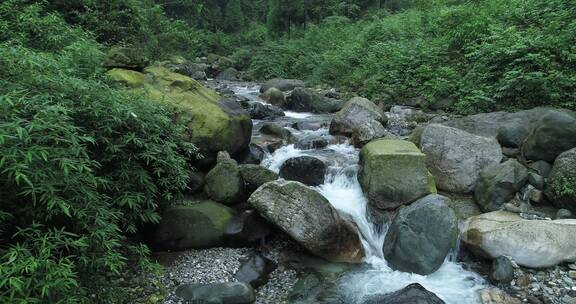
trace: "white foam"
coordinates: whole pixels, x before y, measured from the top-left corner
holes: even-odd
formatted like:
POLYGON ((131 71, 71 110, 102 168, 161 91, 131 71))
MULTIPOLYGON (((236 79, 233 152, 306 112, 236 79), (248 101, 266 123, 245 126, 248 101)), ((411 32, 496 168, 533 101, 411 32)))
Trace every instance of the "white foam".
POLYGON ((298 119, 303 119, 308 118, 316 114, 305 112, 301 112, 285 111, 285 116, 288 117, 298 119))

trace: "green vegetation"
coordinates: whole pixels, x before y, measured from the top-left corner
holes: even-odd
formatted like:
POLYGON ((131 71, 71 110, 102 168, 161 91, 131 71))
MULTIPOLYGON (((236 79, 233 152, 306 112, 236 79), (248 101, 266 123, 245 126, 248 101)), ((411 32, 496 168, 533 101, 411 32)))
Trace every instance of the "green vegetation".
MULTIPOLYGON (((173 122, 178 113, 170 104, 151 101, 155 92, 145 75, 169 72, 157 67, 145 71, 111 70, 107 75, 102 66, 106 52, 113 47, 131 46, 153 62, 180 56, 193 61, 197 57, 215 54, 231 57, 235 67, 260 80, 276 77, 300 78, 313 85, 330 86, 386 104, 417 104, 463 114, 497 110, 552 106, 576 109, 576 2, 565 0, 318 0, 297 1, 277 0, 139 0, 79 1, 65 0, 43 1, 7 0, 0 2, 0 303, 114 303, 126 301, 126 289, 120 279, 132 270, 154 267, 147 258, 148 250, 134 236, 142 224, 159 222, 158 208, 186 190, 193 159, 202 153, 187 141, 186 134, 203 129, 173 122), (126 83, 133 91, 110 84, 109 77, 126 83)), ((195 110, 207 106, 200 118, 210 115, 210 104, 194 105, 195 110)), ((180 85, 197 85, 176 79, 180 85)))

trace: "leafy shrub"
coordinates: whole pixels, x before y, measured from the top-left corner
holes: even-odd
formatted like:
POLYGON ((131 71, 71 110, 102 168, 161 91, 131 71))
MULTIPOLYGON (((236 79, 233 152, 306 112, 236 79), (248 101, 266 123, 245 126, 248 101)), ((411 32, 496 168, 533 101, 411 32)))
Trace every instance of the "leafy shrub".
POLYGON ((139 225, 159 221, 158 207, 186 188, 191 168, 187 161, 199 151, 183 139, 184 127, 173 123, 173 112, 154 103, 139 95, 108 87, 100 67, 103 57, 99 44, 88 34, 76 28, 67 26, 57 15, 43 13, 41 5, 23 5, 21 1, 10 0, 0 4, 0 23, 4 30, 0 42, 0 212, 0 303, 36 303, 123 302, 124 290, 113 289, 113 283, 132 265, 149 266, 146 248, 128 241, 127 237, 135 232, 139 225))

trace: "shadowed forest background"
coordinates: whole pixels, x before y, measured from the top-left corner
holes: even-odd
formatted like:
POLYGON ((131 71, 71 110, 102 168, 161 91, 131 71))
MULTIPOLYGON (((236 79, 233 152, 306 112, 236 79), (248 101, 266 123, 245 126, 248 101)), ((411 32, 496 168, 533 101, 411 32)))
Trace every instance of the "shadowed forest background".
POLYGON ((335 88, 364 96, 381 105, 413 104, 434 109, 446 108, 449 113, 462 114, 552 106, 576 110, 576 3, 571 0, 270 0, 123 0, 41 1, 5 0, 0 5, 0 303, 84 303, 96 301, 91 295, 99 293, 98 302, 115 303, 126 301, 129 293, 125 276, 137 271, 159 271, 158 266, 148 260, 149 249, 137 241, 140 226, 159 221, 158 209, 186 190, 194 162, 202 153, 182 135, 187 127, 186 122, 173 123, 174 109, 150 101, 143 95, 119 87, 107 80, 103 66, 106 51, 115 46, 127 46, 141 50, 142 57, 154 62, 180 56, 190 60, 212 54, 229 57, 244 79, 258 81, 275 77, 303 79, 310 85, 335 88))

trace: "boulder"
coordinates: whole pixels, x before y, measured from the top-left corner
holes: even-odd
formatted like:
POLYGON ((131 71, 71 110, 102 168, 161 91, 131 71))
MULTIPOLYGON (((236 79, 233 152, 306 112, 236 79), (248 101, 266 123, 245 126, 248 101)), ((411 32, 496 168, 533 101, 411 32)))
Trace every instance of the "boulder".
POLYGON ((118 83, 130 88, 138 88, 143 86, 146 81, 146 77, 143 73, 136 71, 118 68, 114 68, 107 71, 107 77, 114 82, 118 83))
POLYGON ((488 288, 480 291, 480 300, 482 304, 521 304, 522 302, 521 300, 513 297, 509 295, 503 291, 495 288, 488 288))
POLYGON ((509 147, 520 147, 528 136, 530 127, 544 115, 555 110, 551 108, 533 108, 535 109, 526 110, 513 113, 501 112, 481 113, 452 120, 444 123, 445 125, 457 128, 473 134, 485 137, 492 137, 498 139, 502 146, 509 147))
POLYGON ((238 165, 236 161, 231 159, 220 159, 217 163, 215 167, 206 174, 204 191, 212 200, 229 205, 241 202, 245 197, 245 188, 243 179, 242 179, 238 165))
POLYGON ((576 212, 576 148, 564 152, 557 157, 549 177, 545 192, 546 195, 553 204, 558 208, 568 209, 573 212, 576 212))
POLYGON ((278 138, 285 139, 291 139, 293 136, 289 130, 278 125, 274 123, 265 123, 259 129, 260 133, 267 135, 270 135, 278 138))
POLYGON ((233 81, 237 81, 238 79, 238 77, 239 71, 232 67, 229 67, 219 73, 218 74, 215 78, 218 80, 233 81))
POLYGON ((254 288, 256 288, 266 284, 268 282, 269 274, 277 268, 277 264, 272 260, 260 253, 254 253, 250 254, 246 259, 241 260, 241 264, 234 277, 237 281, 249 284, 254 288))
POLYGON ((279 176, 287 180, 297 181, 310 186, 318 186, 324 183, 325 176, 327 169, 327 167, 325 163, 317 158, 309 156, 301 156, 292 158, 285 161, 280 168, 279 176))
POLYGON ((552 169, 552 165, 545 161, 536 161, 528 165, 529 169, 544 177, 544 178, 548 178, 552 169))
POLYGON ((269 80, 261 86, 260 91, 262 94, 271 88, 275 88, 283 92, 294 90, 297 87, 304 87, 305 85, 303 81, 295 79, 285 79, 275 78, 269 80))
POLYGON ((522 147, 522 153, 526 159, 533 160, 544 160, 550 162, 554 161, 556 157, 563 152, 576 147, 576 113, 566 110, 555 110, 549 112, 544 115, 535 123, 531 127, 528 135, 522 147))
POLYGON ((267 182, 277 180, 278 178, 278 174, 266 168, 259 165, 248 164, 239 166, 240 175, 245 184, 245 188, 249 195, 255 191, 255 190, 267 182))
POLYGON ((494 259, 492 264, 491 271, 489 277, 490 281, 494 284, 501 284, 506 285, 510 284, 514 277, 514 269, 512 263, 506 256, 501 256, 495 259, 494 259))
POLYGON ((249 304, 255 302, 255 293, 252 287, 248 284, 240 282, 227 282, 223 283, 217 283, 201 284, 197 283, 180 285, 176 290, 176 295, 184 300, 188 303, 226 304, 249 304))
POLYGON ((400 210, 393 220, 386 235, 383 248, 384 256, 390 267, 397 270, 425 275, 431 274, 440 268, 449 252, 456 244, 458 233, 458 222, 455 212, 449 207, 448 198, 435 194, 431 194, 400 210))
POLYGON ((249 114, 252 119, 267 120, 271 120, 276 118, 285 116, 284 112, 279 108, 271 105, 267 105, 260 103, 253 103, 247 106, 247 110, 249 114))
POLYGON ((222 239, 224 235, 226 227, 232 218, 234 214, 233 210, 225 206, 215 202, 209 201, 205 201, 188 205, 181 205, 170 207, 163 211, 161 220, 154 232, 152 241, 154 246, 160 250, 183 250, 195 248, 207 248, 222 245, 222 239))
POLYGON ((417 283, 413 283, 402 289, 395 292, 383 295, 373 295, 368 298, 361 301, 362 304, 444 304, 445 302, 433 293, 427 290, 421 285, 417 283))
POLYGON ((141 78, 132 82, 134 89, 144 93, 152 100, 162 105, 167 105, 175 108, 178 114, 174 119, 186 122, 189 127, 186 134, 189 140, 197 146, 205 157, 203 162, 213 164, 216 153, 225 150, 231 154, 235 154, 245 150, 250 142, 252 130, 252 122, 249 115, 236 102, 226 101, 219 101, 219 97, 216 92, 203 86, 198 82, 186 76, 172 72, 168 68, 157 66, 147 67, 138 77, 133 74, 138 72, 117 69, 107 73, 112 80, 119 79, 118 74, 124 74, 123 78, 141 78))
POLYGON ((184 75, 196 80, 206 80, 207 76, 206 71, 209 65, 204 64, 196 63, 186 60, 173 61, 173 62, 166 65, 166 67, 173 72, 184 75))
POLYGON ((233 157, 238 161, 239 164, 260 164, 262 160, 263 160, 266 153, 264 149, 260 146, 254 143, 251 143, 248 148, 233 157))
POLYGON ((576 262, 576 237, 576 220, 565 219, 555 220, 525 220, 517 214, 503 211, 495 211, 470 218, 464 222, 462 229, 462 240, 465 245, 478 255, 492 259, 502 256, 511 257, 517 264, 531 268, 537 268, 550 267, 563 262, 576 262))
POLYGON ((387 118, 381 110, 374 103, 364 98, 356 97, 349 100, 339 112, 334 115, 330 125, 330 134, 335 135, 342 135, 350 137, 355 135, 358 141, 367 142, 373 139, 383 137, 387 134, 384 128, 387 122, 387 118))
POLYGON ((431 178, 426 167, 425 156, 413 143, 401 140, 382 139, 374 141, 363 147, 360 153, 360 162, 361 168, 358 174, 358 179, 371 204, 382 209, 393 209, 412 202, 434 191, 434 182, 431 178))
POLYGON ((233 247, 244 247, 253 245, 263 241, 265 237, 271 234, 271 227, 268 222, 267 222, 253 210, 245 210, 239 214, 235 214, 225 227, 223 238, 223 242, 226 246, 233 247))
POLYGON ((324 97, 317 93, 311 90, 302 87, 298 87, 293 90, 286 103, 286 108, 298 112, 330 113, 338 112, 342 107, 342 103, 340 100, 332 99, 324 97))
POLYGON ((296 143, 294 147, 297 149, 305 150, 314 149, 322 149, 328 146, 329 142, 327 138, 319 136, 314 135, 310 135, 305 137, 301 139, 296 143))
POLYGON ((261 97, 262 97, 262 99, 275 106, 278 107, 282 108, 286 106, 286 98, 283 92, 276 88, 272 87, 264 92, 261 97))
POLYGON ((141 71, 148 65, 149 61, 145 56, 143 51, 139 49, 134 48, 122 47, 112 47, 108 52, 106 58, 104 62, 104 67, 107 69, 111 69, 115 68, 126 69, 130 70, 141 71))
POLYGON ((454 128, 437 124, 430 124, 423 129, 419 140, 422 152, 426 155, 426 163, 435 179, 438 189, 455 193, 468 193, 473 191, 478 177, 481 170, 490 165, 500 163, 502 156, 501 149, 496 139, 479 136, 454 128))
POLYGON ((360 263, 364 255, 363 248, 356 227, 342 218, 327 200, 319 193, 299 182, 287 181, 273 181, 265 184, 255 191, 249 199, 249 205, 258 211, 262 216, 285 232, 300 244, 314 254, 330 261, 360 263))
POLYGON ((454 211, 459 220, 464 220, 473 216, 483 214, 479 207, 475 202, 473 197, 468 196, 454 195, 450 195, 449 205, 454 211))
POLYGON ((503 205, 513 199, 515 195, 526 183, 528 179, 528 170, 515 159, 511 159, 503 163, 491 165, 483 169, 480 173, 475 187, 474 196, 477 203, 485 213, 502 209, 503 205))

